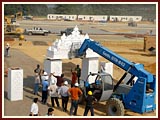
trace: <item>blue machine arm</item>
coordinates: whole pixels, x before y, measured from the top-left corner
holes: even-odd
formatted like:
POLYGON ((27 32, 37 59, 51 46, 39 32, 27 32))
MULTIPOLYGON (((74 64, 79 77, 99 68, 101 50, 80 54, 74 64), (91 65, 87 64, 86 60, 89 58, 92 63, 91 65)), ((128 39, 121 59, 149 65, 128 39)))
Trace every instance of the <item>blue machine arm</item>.
POLYGON ((131 62, 130 62, 124 58, 123 58, 110 50, 102 46, 98 43, 94 41, 89 40, 91 39, 86 39, 83 43, 80 49, 79 48, 79 52, 78 52, 80 56, 83 55, 88 48, 92 49, 92 50, 105 58, 115 64, 121 68, 122 68, 127 71, 133 63, 131 62))
MULTIPOLYGON (((145 70, 143 64, 138 64, 140 63, 134 64, 136 63, 131 62, 124 58, 118 55, 112 51, 102 46, 97 42, 93 41, 89 39, 85 39, 85 40, 78 51, 78 56, 80 56, 84 55, 87 49, 89 48, 91 49, 98 54, 102 56, 113 63, 118 66, 122 69, 126 71, 126 73, 130 73, 134 78, 135 76, 138 78, 137 81, 130 91, 127 95, 123 95, 125 96, 123 100, 124 103, 126 108, 128 108, 136 112, 142 113, 154 110, 156 108, 155 103, 155 95, 156 81, 155 76, 145 70), (147 86, 149 86, 149 87, 152 91, 150 94, 146 92, 147 90, 147 86)), ((118 83, 116 86, 117 88, 119 84, 120 84, 124 77, 122 77, 122 79, 118 81, 118 83)))

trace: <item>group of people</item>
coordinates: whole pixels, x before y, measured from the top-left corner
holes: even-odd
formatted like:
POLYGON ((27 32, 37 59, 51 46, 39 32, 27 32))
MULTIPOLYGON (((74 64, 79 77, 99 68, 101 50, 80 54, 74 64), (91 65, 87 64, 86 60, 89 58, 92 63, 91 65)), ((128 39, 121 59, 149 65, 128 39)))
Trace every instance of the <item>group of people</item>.
MULTIPOLYGON (((50 73, 48 76, 47 72, 43 71, 40 69, 40 65, 37 65, 37 68, 34 70, 35 74, 35 75, 34 94, 37 95, 38 93, 40 82, 42 86, 42 94, 41 103, 46 105, 48 96, 49 94, 51 101, 51 108, 48 109, 48 113, 46 114, 52 113, 52 115, 54 110, 53 108, 55 107, 55 103, 58 108, 60 108, 59 99, 60 97, 62 100, 62 110, 65 112, 67 112, 67 108, 69 99, 70 96, 71 98, 71 103, 70 110, 69 112, 71 116, 73 115, 77 115, 78 104, 79 102, 79 97, 83 94, 80 88, 79 89, 80 76, 81 70, 78 64, 74 71, 71 70, 72 74, 72 78, 71 87, 69 87, 68 81, 65 81, 64 78, 64 74, 61 74, 61 76, 57 76, 53 74, 55 73, 50 73), (50 109, 51 112, 49 112, 49 109, 50 109), (76 75, 73 75, 74 74, 76 75)), ((94 113, 93 108, 91 103, 95 100, 94 98, 91 91, 89 91, 88 96, 92 96, 93 97, 87 97, 86 100, 86 108, 84 112, 84 116, 86 116, 88 112, 89 108, 91 110, 91 114, 93 117, 94 113)), ((37 103, 38 99, 39 98, 35 98, 33 103, 31 107, 30 115, 35 116, 39 115, 38 110, 37 111, 38 107, 37 103)))

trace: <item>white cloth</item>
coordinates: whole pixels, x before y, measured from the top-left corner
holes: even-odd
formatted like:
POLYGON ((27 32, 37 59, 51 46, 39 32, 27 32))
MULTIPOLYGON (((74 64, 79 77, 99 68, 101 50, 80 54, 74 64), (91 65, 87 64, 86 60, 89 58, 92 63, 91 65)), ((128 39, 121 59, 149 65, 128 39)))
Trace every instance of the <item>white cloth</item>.
POLYGON ((31 106, 31 111, 29 111, 33 114, 38 114, 38 104, 37 103, 33 103, 31 106))

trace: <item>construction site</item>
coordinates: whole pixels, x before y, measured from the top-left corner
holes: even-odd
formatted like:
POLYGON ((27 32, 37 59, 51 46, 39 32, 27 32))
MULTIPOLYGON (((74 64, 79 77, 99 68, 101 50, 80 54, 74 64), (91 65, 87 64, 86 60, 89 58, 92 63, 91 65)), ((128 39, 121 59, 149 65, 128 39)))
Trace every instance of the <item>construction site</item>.
MULTIPOLYGON (((16 21, 23 32, 19 32, 18 37, 13 36, 13 34, 4 34, 3 51, 3 57, 4 61, 3 65, 3 86, 4 90, 2 91, 3 99, 3 109, 2 109, 4 117, 25 117, 29 115, 31 105, 34 98, 38 97, 39 101, 38 102, 40 114, 40 117, 44 117, 47 111, 48 107, 51 107, 50 97, 48 96, 47 105, 41 104, 41 90, 39 90, 39 95, 37 96, 33 94, 34 80, 34 70, 38 63, 43 69, 47 69, 45 65, 45 60, 51 58, 47 56, 49 47, 55 45, 56 41, 62 40, 64 35, 61 35, 61 31, 65 30, 67 28, 77 28, 78 30, 82 30, 82 35, 97 42, 102 46, 112 51, 116 54, 124 58, 130 62, 144 64, 144 69, 154 76, 158 76, 158 71, 157 53, 158 49, 156 41, 157 41, 157 25, 152 22, 142 21, 138 22, 136 26, 129 26, 127 22, 106 22, 108 23, 81 21, 53 21, 42 18, 35 18, 32 20, 23 20, 19 19, 16 21), (9 87, 8 80, 9 80, 8 73, 9 68, 19 68, 23 69, 23 100, 11 101, 8 97, 8 91, 9 87), (34 35, 24 34, 24 30, 34 28, 32 27, 37 27, 45 29, 51 32, 46 35, 34 35), (5 56, 5 48, 6 44, 10 44, 10 49, 9 56, 5 56)), ((70 87, 71 79, 71 69, 75 69, 76 65, 80 65, 80 67, 83 71, 82 72, 89 74, 90 71, 82 65, 82 58, 73 57, 72 59, 68 58, 61 59, 62 61, 62 67, 60 73, 64 73, 64 78, 68 81, 70 87)), ((157 111, 158 107, 156 107, 153 111, 145 112, 142 114, 133 111, 129 109, 124 109, 124 116, 135 117, 147 117, 151 116, 153 118, 157 116, 157 111)), ((94 108, 95 116, 102 117, 106 117, 106 101, 101 101, 94 104, 94 108)), ((119 80, 127 70, 123 69, 123 67, 120 67, 113 63, 113 72, 112 76, 115 83, 119 80)), ((54 112, 55 117, 70 117, 69 112, 63 112, 61 108, 55 107, 54 112)), ((84 115, 85 104, 79 104, 76 118, 84 115)), ((97 64, 99 69, 99 63, 103 62, 107 63, 111 61, 99 55, 97 60, 98 62, 97 64)), ((68 38, 73 39, 73 31, 71 34, 65 37, 66 41, 68 36, 68 38)), ((157 95, 155 95, 156 91, 154 91, 154 95, 155 99, 154 101, 157 106, 157 95)), ((90 69, 94 69, 95 63, 89 65, 90 69)), ((69 111, 71 103, 69 99, 68 107, 68 111, 69 111)), ((61 100, 59 97, 60 107, 61 105, 61 100)), ((64 57, 64 52, 60 57, 64 57)), ((61 49, 61 44, 58 48, 61 49)), ((82 76, 80 80, 84 79, 82 76)), ((56 73, 58 71, 52 71, 56 73)), ((158 83, 156 78, 156 84, 158 83)), ((87 114, 90 116, 90 113, 87 114)))

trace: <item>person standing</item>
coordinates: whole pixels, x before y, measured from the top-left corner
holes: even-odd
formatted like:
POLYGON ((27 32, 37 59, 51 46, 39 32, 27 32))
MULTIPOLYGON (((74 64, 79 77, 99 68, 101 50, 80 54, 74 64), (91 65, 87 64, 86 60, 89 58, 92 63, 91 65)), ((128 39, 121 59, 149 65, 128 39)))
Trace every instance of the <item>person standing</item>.
POLYGON ((46 104, 48 95, 48 88, 49 84, 48 79, 49 78, 47 74, 47 72, 44 72, 43 76, 41 77, 42 81, 42 101, 41 99, 42 104, 46 104))
POLYGON ((69 95, 71 95, 71 102, 70 115, 77 115, 78 104, 79 96, 82 95, 82 91, 81 91, 79 87, 78 89, 79 84, 77 83, 75 83, 74 87, 70 88, 68 91, 69 95))
POLYGON ((28 115, 33 116, 38 116, 39 114, 39 110, 37 102, 38 102, 38 98, 35 98, 34 97, 33 102, 31 106, 30 114, 28 115))
POLYGON ((40 66, 41 65, 37 64, 37 68, 34 70, 35 76, 34 90, 34 95, 38 95, 38 91, 40 83, 40 75, 41 71, 40 66))
POLYGON ((58 99, 58 90, 57 92, 58 88, 54 81, 52 81, 51 85, 48 87, 49 93, 50 94, 52 107, 56 106, 54 104, 54 99, 58 108, 59 107, 60 107, 58 99))
POLYGON ((73 72, 71 68, 72 77, 71 80, 71 86, 72 88, 75 84, 77 80, 77 74, 75 70, 73 72))
POLYGON ((60 87, 61 87, 64 82, 64 74, 61 74, 61 76, 55 76, 52 72, 52 74, 56 79, 57 77, 57 86, 60 87))
POLYGON ((58 92, 59 95, 61 95, 62 101, 62 108, 65 113, 67 111, 67 107, 69 98, 68 89, 69 89, 68 84, 68 83, 69 82, 65 81, 63 86, 61 86, 58 92))
POLYGON ((79 66, 78 64, 75 69, 77 74, 78 82, 79 85, 80 83, 81 71, 80 67, 79 66))
POLYGON ((5 48, 6 52, 6 56, 10 56, 9 55, 10 46, 9 43, 7 43, 5 48))
POLYGON ((93 102, 97 100, 95 98, 92 94, 92 91, 88 91, 88 95, 85 100, 86 101, 85 110, 83 116, 87 116, 89 109, 91 113, 91 116, 94 116, 94 113, 93 102))

